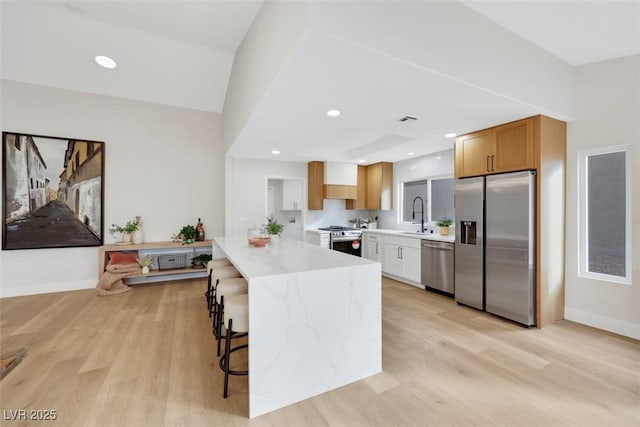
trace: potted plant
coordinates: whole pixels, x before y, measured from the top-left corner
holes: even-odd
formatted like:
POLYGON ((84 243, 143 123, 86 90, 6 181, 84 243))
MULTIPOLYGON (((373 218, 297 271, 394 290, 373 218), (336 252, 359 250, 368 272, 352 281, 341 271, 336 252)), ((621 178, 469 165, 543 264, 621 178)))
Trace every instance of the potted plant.
POLYGON ((131 242, 131 234, 136 231, 140 229, 140 222, 137 218, 129 221, 123 226, 118 225, 113 223, 112 226, 109 230, 109 233, 113 235, 116 233, 121 233, 121 242, 131 242))
POLYGON ((210 254, 204 253, 206 254, 201 254, 193 257, 192 260, 192 267, 195 268, 202 268, 206 267, 207 263, 212 260, 212 255, 210 254))
POLYGON ((284 230, 284 225, 280 224, 275 217, 272 215, 267 218, 267 224, 265 225, 265 229, 266 233, 270 235, 270 243, 275 244, 280 234, 284 230))
POLYGON ((150 270, 150 268, 153 264, 153 259, 150 255, 146 255, 140 258, 136 258, 137 263, 141 266, 142 270, 142 274, 148 274, 150 270))
POLYGON ((449 235, 449 227, 452 223, 451 219, 446 218, 441 220, 437 221, 436 226, 440 227, 439 228, 439 234, 443 236, 445 236, 449 235))
POLYGON ((196 234, 196 228, 192 225, 184 225, 178 233, 172 236, 172 241, 179 242, 183 245, 191 244, 195 242, 196 234))

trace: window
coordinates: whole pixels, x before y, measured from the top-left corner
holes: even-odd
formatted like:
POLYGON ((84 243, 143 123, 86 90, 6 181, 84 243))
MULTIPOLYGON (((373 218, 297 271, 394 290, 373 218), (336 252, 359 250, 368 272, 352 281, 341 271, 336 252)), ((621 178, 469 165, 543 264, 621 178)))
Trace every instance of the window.
POLYGON ((415 197, 421 196, 425 203, 425 222, 432 221, 437 221, 446 218, 454 219, 454 180, 450 177, 432 177, 419 180, 403 182, 401 185, 402 217, 400 218, 402 222, 420 222, 420 200, 416 201, 415 206, 415 219, 413 219, 415 197))
POLYGON ((628 165, 628 147, 611 147, 603 149, 580 152, 580 187, 579 191, 580 203, 580 258, 579 263, 581 277, 631 284, 631 233, 630 212, 631 202, 630 173, 628 165))

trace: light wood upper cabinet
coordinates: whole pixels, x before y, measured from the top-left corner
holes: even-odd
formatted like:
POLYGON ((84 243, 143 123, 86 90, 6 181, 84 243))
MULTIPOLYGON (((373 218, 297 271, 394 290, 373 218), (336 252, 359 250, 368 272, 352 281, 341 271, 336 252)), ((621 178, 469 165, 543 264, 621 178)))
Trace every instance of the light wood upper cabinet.
POLYGON ((308 210, 323 210, 323 198, 346 199, 346 209, 393 210, 393 163, 383 162, 367 166, 357 166, 357 186, 347 185, 324 184, 324 162, 314 161, 308 163, 308 210))
POLYGON ((456 178, 530 169, 535 169, 534 142, 533 132, 534 126, 534 118, 529 118, 460 136, 456 139, 455 152, 455 174, 456 178))
POLYGON ((457 137, 455 147, 455 167, 456 177, 483 175, 489 172, 490 168, 490 163, 493 147, 491 130, 489 129, 457 137))
POLYGON ((382 162, 367 166, 367 209, 374 210, 389 210, 393 209, 393 164, 388 162, 382 162))
POLYGON ((533 117, 493 128, 493 152, 491 160, 491 172, 504 172, 531 169, 535 169, 534 150, 533 125, 533 117))
POLYGON ((357 193, 355 199, 346 199, 346 209, 367 209, 367 167, 359 165, 357 171, 357 193))
POLYGON ((316 161, 308 162, 308 210, 323 210, 324 173, 324 162, 316 161))

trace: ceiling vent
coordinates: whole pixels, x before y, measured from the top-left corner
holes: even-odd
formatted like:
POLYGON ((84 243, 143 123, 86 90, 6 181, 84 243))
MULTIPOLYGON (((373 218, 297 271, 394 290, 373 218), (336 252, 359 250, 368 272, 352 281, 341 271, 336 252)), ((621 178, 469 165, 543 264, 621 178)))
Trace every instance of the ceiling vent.
POLYGON ((416 117, 410 116, 405 116, 399 119, 400 122, 412 121, 416 121, 417 119, 416 117))

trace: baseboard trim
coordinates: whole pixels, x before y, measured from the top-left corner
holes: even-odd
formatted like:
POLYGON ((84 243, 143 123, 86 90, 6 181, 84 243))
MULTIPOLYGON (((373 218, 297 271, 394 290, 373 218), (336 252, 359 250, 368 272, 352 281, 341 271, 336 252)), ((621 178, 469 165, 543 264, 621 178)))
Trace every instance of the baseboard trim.
POLYGON ((390 274, 391 273, 382 272, 382 276, 392 279, 396 281, 400 282, 419 288, 423 290, 425 289, 425 286, 421 284, 408 279, 390 274))
POLYGON ((70 281, 32 285, 27 285, 20 287, 0 287, 0 298, 32 295, 48 293, 61 292, 94 288, 97 282, 96 280, 81 280, 79 281, 70 281))
POLYGON ((640 339, 640 324, 636 324, 591 313, 565 306, 565 319, 617 334, 636 339, 640 339))

